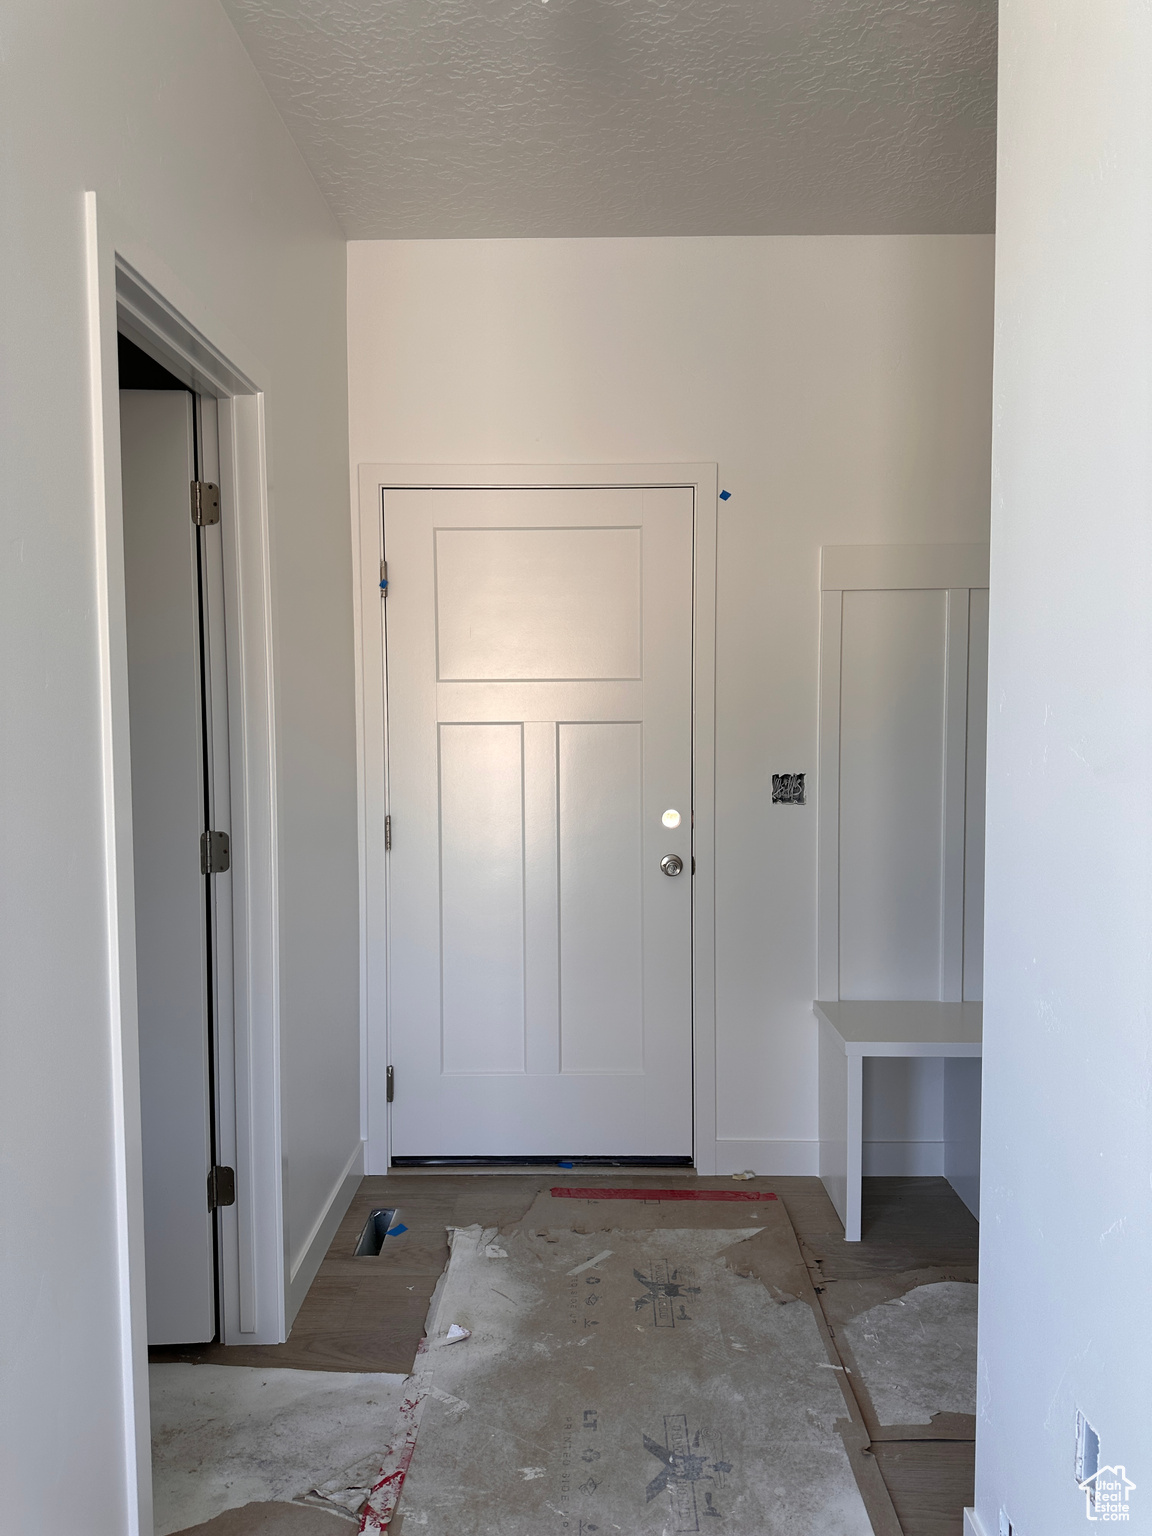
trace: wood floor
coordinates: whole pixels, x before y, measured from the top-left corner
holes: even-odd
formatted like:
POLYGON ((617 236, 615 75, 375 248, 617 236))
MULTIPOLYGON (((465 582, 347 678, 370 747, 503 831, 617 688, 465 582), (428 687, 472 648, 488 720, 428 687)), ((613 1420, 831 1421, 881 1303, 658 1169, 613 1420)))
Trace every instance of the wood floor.
MULTIPOLYGON (((557 1182, 733 1188, 732 1181, 668 1173, 635 1175, 631 1170, 571 1174, 548 1170, 526 1174, 449 1174, 400 1171, 388 1178, 366 1178, 340 1227, 285 1344, 255 1348, 211 1346, 152 1350, 153 1359, 330 1370, 406 1372, 411 1368, 433 1289, 447 1261, 447 1227, 515 1225, 542 1190, 557 1182), (379 1258, 353 1258, 355 1242, 372 1207, 395 1206, 408 1232, 387 1242, 379 1258)), ((756 1179, 743 1188, 774 1190, 785 1203, 831 1333, 866 1306, 933 1280, 977 1280, 978 1225, 943 1179, 865 1179, 862 1243, 848 1245, 822 1185, 814 1178, 756 1179)), ((973 1503, 974 1420, 958 1415, 902 1435, 879 1428, 865 1398, 860 1407, 873 1437, 871 1448, 905 1536, 962 1536, 964 1506, 973 1503)), ((248 1527, 240 1510, 200 1528, 206 1536, 338 1529, 329 1517, 304 1525, 286 1510, 282 1527, 275 1522, 275 1506, 260 1506, 262 1523, 248 1527)), ((735 1222, 740 1206, 715 1205, 717 1227, 735 1222)))
MULTIPOLYGON (((887 1296, 896 1297, 916 1285, 946 1280, 977 1281, 978 1224, 944 1179, 865 1179, 861 1244, 847 1245, 819 1181, 774 1181, 786 1205, 834 1337, 840 1324, 887 1296), (818 1194, 801 1196, 783 1186, 801 1182, 817 1184, 818 1194)), ((975 1417, 955 1415, 904 1440, 876 1427, 869 1403, 863 1405, 874 1434, 872 1449, 905 1536, 963 1536, 963 1508, 974 1503, 975 1417)))

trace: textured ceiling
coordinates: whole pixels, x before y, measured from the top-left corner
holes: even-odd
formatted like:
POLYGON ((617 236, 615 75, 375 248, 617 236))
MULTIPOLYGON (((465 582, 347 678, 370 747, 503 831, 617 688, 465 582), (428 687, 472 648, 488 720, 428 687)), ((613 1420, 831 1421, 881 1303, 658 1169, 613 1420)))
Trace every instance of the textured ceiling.
POLYGON ((321 187, 350 238, 952 232, 989 232, 994 216, 996 0, 224 0, 226 8, 321 187))

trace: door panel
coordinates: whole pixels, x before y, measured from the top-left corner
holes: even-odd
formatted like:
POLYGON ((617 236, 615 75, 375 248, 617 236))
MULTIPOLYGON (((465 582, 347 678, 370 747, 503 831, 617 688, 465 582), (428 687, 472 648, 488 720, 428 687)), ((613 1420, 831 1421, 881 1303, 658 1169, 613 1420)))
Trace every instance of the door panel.
POLYGON ((479 529, 438 529, 436 545, 439 680, 490 680, 638 678, 640 674, 640 532, 639 528, 479 529))
POLYGON ((384 510, 390 588, 386 606, 390 808, 394 840, 389 862, 389 965, 394 1157, 691 1154, 691 804, 692 492, 687 489, 387 491, 384 510), (666 852, 683 858, 684 875, 669 879, 659 868, 666 852), (668 830, 660 819, 668 807, 681 811, 681 826, 668 830))
POLYGON ((440 726, 441 816, 441 888, 443 1067, 446 1072, 523 1072, 525 1068, 524 1029, 524 901, 522 727, 508 724, 445 724, 440 726))
POLYGON ((561 1070, 567 1072, 643 1071, 642 896, 642 726, 638 723, 565 723, 559 726, 559 828, 561 944, 561 1070))
POLYGON ((213 1240, 206 1188, 211 1159, 205 892, 199 849, 204 804, 196 547, 188 497, 193 471, 192 397, 182 391, 123 391, 120 395, 128 658, 148 1336, 150 1344, 201 1342, 215 1337, 213 1240))

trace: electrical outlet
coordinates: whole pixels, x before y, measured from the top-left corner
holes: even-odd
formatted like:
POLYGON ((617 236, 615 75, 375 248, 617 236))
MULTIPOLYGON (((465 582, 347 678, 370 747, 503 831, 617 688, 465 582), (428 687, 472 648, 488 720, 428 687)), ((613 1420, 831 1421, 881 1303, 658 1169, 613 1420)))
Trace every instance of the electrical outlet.
POLYGON ((805 773, 772 773, 772 792, 771 799, 773 804, 793 804, 802 805, 806 804, 805 773))

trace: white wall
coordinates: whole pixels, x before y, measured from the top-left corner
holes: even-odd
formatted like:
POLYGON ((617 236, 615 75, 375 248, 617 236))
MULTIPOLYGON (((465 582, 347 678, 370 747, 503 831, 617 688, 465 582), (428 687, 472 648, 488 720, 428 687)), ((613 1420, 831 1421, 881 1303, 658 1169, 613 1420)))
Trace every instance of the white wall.
POLYGON ((58 1517, 80 1522, 87 1536, 121 1536, 132 1527, 122 1407, 113 1102, 115 1070, 107 959, 96 609, 96 525, 88 390, 83 195, 88 188, 262 366, 267 410, 276 660, 284 1140, 289 1248, 302 1243, 358 1139, 355 778, 346 448, 344 242, 215 0, 9 1, 4 10, 0 96, 2 375, 3 592, 0 598, 3 757, 0 1072, 1 1481, 4 1531, 39 1536, 58 1517))
POLYGON ((367 462, 717 462, 730 499, 720 506, 718 677, 718 1116, 722 1168, 808 1173, 816 1169, 815 882, 817 809, 769 806, 772 771, 807 771, 815 788, 820 545, 840 543, 980 542, 987 538, 993 240, 989 237, 818 237, 454 242, 353 242, 349 248, 350 429, 352 465, 367 462))
POLYGON ((1098 1430, 1103 1463, 1124 1463, 1133 1482, 1131 1529, 1152 1526, 1152 1347, 1147 1318, 1147 1278, 1152 1249, 1152 946, 1152 124, 1152 9, 1120 0, 1002 0, 995 435, 991 581, 981 1308, 976 1508, 989 1536, 1005 1507, 1015 1536, 1055 1536, 1085 1529, 1085 1505, 1073 1482, 1074 1419, 1079 1406, 1098 1430))

